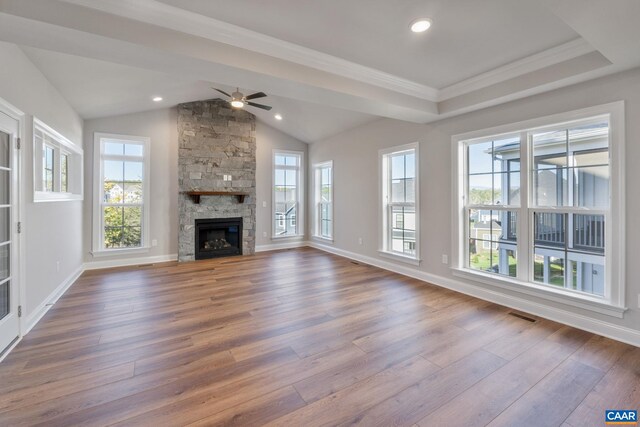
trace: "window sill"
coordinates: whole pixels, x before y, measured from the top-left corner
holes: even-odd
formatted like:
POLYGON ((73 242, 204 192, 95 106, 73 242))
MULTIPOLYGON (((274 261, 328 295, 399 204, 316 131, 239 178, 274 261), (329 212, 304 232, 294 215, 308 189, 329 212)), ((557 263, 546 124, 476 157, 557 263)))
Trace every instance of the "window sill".
POLYGON ((145 253, 150 251, 150 247, 140 247, 136 248, 111 249, 95 250, 90 253, 95 257, 104 257, 126 255, 130 254, 145 253))
POLYGON ((579 308, 606 315, 618 318, 622 318, 627 308, 612 304, 603 298, 595 296, 584 295, 561 289, 557 289, 541 285, 519 281, 511 278, 501 277, 486 273, 478 272, 463 268, 458 268, 452 267, 452 274, 455 276, 481 283, 508 290, 579 308))
POLYGON ((75 201, 82 201, 84 196, 80 194, 66 193, 54 192, 34 191, 34 203, 45 202, 75 201))
POLYGON ((334 242, 333 238, 324 237, 322 236, 314 235, 312 237, 314 240, 318 240, 327 243, 332 243, 334 242))
POLYGON ((402 255, 396 253, 380 250, 378 252, 380 256, 398 261, 417 266, 421 264, 421 259, 402 255))

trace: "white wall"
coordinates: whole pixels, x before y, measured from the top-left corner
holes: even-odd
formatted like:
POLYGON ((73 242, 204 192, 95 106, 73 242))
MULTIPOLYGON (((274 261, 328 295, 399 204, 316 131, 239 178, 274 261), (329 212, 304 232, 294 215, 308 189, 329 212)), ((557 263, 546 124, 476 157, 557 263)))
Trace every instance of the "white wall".
MULTIPOLYGON (((634 255, 640 253, 640 223, 636 219, 640 210, 640 200, 635 183, 640 182, 640 169, 635 165, 640 155, 640 68, 626 72, 426 125, 413 124, 387 119, 374 122, 311 145, 309 151, 310 164, 330 160, 334 161, 334 248, 384 261, 377 253, 379 229, 378 170, 378 149, 420 141, 421 256, 423 260, 418 270, 450 283, 461 280, 453 276, 448 266, 441 263, 441 254, 451 254, 452 225, 451 220, 451 136, 462 133, 578 109, 620 100, 626 100, 626 190, 627 241, 626 301, 629 308, 623 320, 575 308, 565 308, 569 312, 640 331, 640 311, 637 306, 640 292, 640 263, 635 262, 634 255), (363 245, 358 244, 359 237, 363 237, 363 245)), ((564 307, 532 297, 526 297, 533 303, 549 304, 558 308, 564 307)), ((511 295, 518 295, 507 291, 498 291, 511 295)), ((395 264, 404 268, 407 264, 395 264)))
POLYGON ((26 248, 26 256, 23 260, 25 274, 23 278, 26 292, 26 301, 21 302, 28 323, 41 312, 55 290, 82 267, 82 201, 74 201, 33 203, 33 117, 36 117, 62 134, 72 142, 81 146, 83 125, 82 120, 62 96, 16 45, 0 42, 0 55, 3 65, 0 69, 0 97, 26 113, 23 138, 21 186, 25 224, 23 242, 26 248))
MULTIPOLYGON (((292 239, 280 240, 272 240, 272 157, 274 149, 279 149, 304 152, 304 168, 308 167, 307 155, 308 145, 260 121, 256 121, 256 130, 257 150, 256 157, 257 161, 256 176, 256 245, 258 249, 265 249, 274 244, 290 243, 292 239), (263 202, 266 202, 266 207, 263 207, 263 202), (267 237, 263 236, 265 232, 267 237)), ((306 207, 308 181, 303 184, 305 197, 301 204, 306 207)), ((303 230, 308 229, 307 212, 305 212, 303 230)), ((295 240, 305 240, 301 238, 295 240)))
POLYGON ((178 227, 178 148, 177 111, 174 107, 157 110, 89 120, 84 122, 85 176, 85 194, 83 243, 85 248, 84 259, 87 263, 95 262, 97 266, 107 263, 116 263, 144 257, 160 257, 156 260, 177 255, 178 227), (91 253, 92 246, 93 208, 93 178, 94 132, 113 133, 117 134, 150 137, 150 166, 151 180, 149 201, 150 217, 150 240, 157 239, 157 246, 152 246, 148 252, 138 254, 94 257, 91 253))
MULTIPOLYGON (((175 107, 138 113, 88 120, 84 124, 85 176, 85 196, 83 237, 84 251, 84 259, 88 267, 122 264, 148 257, 152 260, 174 257, 177 253, 178 229, 178 147, 177 112, 175 107), (148 253, 129 255, 93 257, 90 252, 92 247, 93 175, 93 148, 95 132, 102 132, 151 137, 151 172, 150 223, 151 239, 157 239, 158 247, 152 247, 148 253)), ((276 148, 301 151, 308 152, 306 144, 258 121, 256 125, 257 164, 256 171, 256 192, 257 196, 256 211, 256 246, 271 244, 271 186, 272 150, 276 148), (262 207, 263 200, 267 204, 267 208, 262 207), (262 237, 265 230, 268 238, 262 237)))

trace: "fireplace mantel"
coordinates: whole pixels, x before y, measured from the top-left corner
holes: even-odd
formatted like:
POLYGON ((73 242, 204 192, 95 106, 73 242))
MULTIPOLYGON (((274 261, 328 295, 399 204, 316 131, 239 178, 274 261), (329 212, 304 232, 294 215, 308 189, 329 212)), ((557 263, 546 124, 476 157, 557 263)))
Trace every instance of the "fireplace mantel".
POLYGON ((239 203, 243 203, 245 197, 250 194, 242 192, 218 191, 186 191, 185 194, 189 195, 192 199, 194 203, 199 204, 201 196, 236 196, 239 203))

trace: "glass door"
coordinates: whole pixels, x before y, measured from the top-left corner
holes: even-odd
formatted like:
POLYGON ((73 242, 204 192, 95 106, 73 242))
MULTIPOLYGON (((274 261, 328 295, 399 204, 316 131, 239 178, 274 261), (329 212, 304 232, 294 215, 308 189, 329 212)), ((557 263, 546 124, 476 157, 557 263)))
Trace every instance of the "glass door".
POLYGON ((17 240, 17 224, 14 218, 15 196, 17 192, 17 177, 15 171, 14 149, 18 134, 18 121, 0 111, 0 355, 19 336, 18 301, 18 288, 12 274, 15 268, 11 264, 15 262, 15 252, 14 247, 17 240))

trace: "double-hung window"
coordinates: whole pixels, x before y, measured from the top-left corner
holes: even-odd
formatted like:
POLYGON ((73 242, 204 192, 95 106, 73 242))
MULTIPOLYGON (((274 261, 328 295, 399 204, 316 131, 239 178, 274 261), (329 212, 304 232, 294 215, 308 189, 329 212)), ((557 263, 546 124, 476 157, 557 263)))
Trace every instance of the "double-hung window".
POLYGON ((33 134, 34 140, 34 202, 77 200, 82 200, 83 187, 82 164, 83 152, 81 148, 41 121, 34 118, 33 134))
POLYGON ((383 254, 397 255, 402 259, 418 261, 419 257, 419 238, 418 183, 419 179, 418 164, 418 143, 381 151, 380 156, 382 183, 382 227, 381 250, 383 254))
POLYGON ((300 236, 302 233, 303 228, 302 221, 302 188, 303 182, 301 173, 302 165, 303 153, 288 151, 273 151, 273 238, 300 236))
POLYGON ((315 165, 315 189, 316 211, 316 226, 315 235, 318 237, 331 240, 333 237, 333 168, 332 161, 329 161, 315 165))
POLYGON ((149 138, 95 133, 94 218, 94 240, 93 249, 94 255, 122 250, 141 249, 148 247, 149 210, 148 200, 149 188, 149 138))
POLYGON ((512 131, 471 138, 456 137, 457 167, 462 169, 457 186, 460 196, 457 203, 459 215, 457 267, 489 277, 507 277, 507 283, 524 285, 543 293, 617 307, 623 306, 623 246, 619 244, 624 216, 621 208, 622 160, 623 141, 620 136, 622 115, 619 103, 514 125, 512 131))

